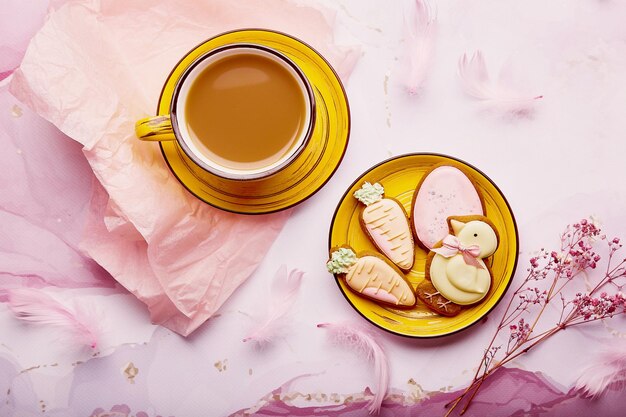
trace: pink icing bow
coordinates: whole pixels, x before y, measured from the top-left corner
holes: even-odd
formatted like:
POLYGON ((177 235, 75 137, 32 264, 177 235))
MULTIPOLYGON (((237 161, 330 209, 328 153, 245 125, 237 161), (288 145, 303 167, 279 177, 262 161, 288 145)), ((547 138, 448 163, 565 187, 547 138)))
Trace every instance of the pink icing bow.
POLYGON ((442 247, 432 249, 432 251, 445 257, 449 258, 460 252, 461 253, 466 264, 469 265, 474 266, 480 269, 484 269, 484 267, 479 263, 477 259, 480 253, 480 247, 477 245, 473 245, 466 247, 464 247, 456 236, 448 234, 442 241, 442 247))

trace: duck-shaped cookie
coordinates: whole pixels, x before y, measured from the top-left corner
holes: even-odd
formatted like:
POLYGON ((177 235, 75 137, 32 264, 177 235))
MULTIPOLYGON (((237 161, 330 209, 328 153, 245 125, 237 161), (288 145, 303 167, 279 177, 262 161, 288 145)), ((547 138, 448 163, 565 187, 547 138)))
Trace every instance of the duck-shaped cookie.
POLYGON ((336 275, 338 279, 342 279, 350 289, 367 298, 397 307, 412 307, 417 302, 412 289, 403 276, 400 270, 378 254, 367 252, 361 252, 357 255, 350 247, 331 248, 330 259, 326 264, 328 271, 336 275))
POLYGON ((454 216, 447 218, 451 233, 442 240, 441 244, 431 250, 427 264, 426 276, 441 296, 457 305, 470 305, 481 301, 487 294, 491 286, 492 277, 490 271, 483 260, 493 254, 498 247, 499 237, 494 225, 485 216, 454 216))
POLYGON ((392 198, 384 197, 384 188, 378 183, 371 184, 366 181, 361 188, 354 193, 354 197, 366 206, 360 212, 360 224, 370 239, 378 249, 384 255, 403 271, 408 271, 412 268, 414 261, 414 243, 408 218, 404 209, 400 202, 392 198))

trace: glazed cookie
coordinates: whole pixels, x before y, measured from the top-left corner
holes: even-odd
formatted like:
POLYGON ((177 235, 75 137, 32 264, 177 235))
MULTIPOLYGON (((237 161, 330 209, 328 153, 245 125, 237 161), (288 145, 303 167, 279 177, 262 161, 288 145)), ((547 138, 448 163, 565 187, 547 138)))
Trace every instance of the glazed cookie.
POLYGON ((415 305, 416 299, 412 289, 399 269, 377 253, 365 252, 355 253, 353 249, 347 246, 330 249, 330 259, 326 264, 328 271, 344 281, 349 288, 362 296, 378 302, 398 307, 411 307, 415 305))
POLYGON ((354 193, 354 197, 366 206, 360 212, 360 222, 363 229, 379 251, 403 271, 408 271, 412 268, 414 261, 414 243, 408 218, 403 207, 400 202, 392 198, 384 198, 384 188, 378 183, 372 184, 365 182, 361 188, 354 193))
POLYGON ((424 280, 416 287, 416 295, 428 308, 441 315, 451 317, 458 315, 461 311, 462 307, 460 305, 456 304, 442 296, 432 284, 432 282, 428 280, 424 280))
POLYGON ((462 306, 474 304, 482 300, 488 293, 492 282, 491 272, 482 259, 486 258, 496 251, 499 239, 495 226, 485 216, 452 216, 448 220, 450 234, 437 244, 429 254, 425 265, 426 279, 417 286, 416 293, 417 297, 429 308, 439 314, 450 317, 459 314, 462 310, 462 306))
POLYGON ((470 179, 458 168, 447 165, 438 165, 425 175, 417 186, 413 199, 411 214, 411 225, 417 243, 427 250, 431 249, 448 234, 448 227, 447 220, 449 216, 484 215, 484 208, 482 200, 476 188, 470 179))
POLYGON ((426 268, 426 277, 442 297, 462 306, 474 304, 482 300, 488 294, 492 280, 491 272, 483 260, 492 255, 496 251, 499 241, 499 236, 493 223, 483 216, 453 216, 448 219, 450 233, 429 253, 426 268))

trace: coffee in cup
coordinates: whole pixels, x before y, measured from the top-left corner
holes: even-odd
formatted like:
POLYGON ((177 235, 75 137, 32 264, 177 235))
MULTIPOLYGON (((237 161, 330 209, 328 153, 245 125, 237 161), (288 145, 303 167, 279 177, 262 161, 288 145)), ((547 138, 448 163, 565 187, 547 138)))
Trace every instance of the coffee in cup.
POLYGON ((200 57, 187 68, 176 84, 169 115, 140 120, 136 125, 137 137, 146 140, 176 140, 192 161, 207 171, 224 178, 239 180, 246 180, 262 178, 275 174, 294 160, 306 146, 314 125, 314 96, 308 81, 300 69, 286 56, 268 47, 250 44, 230 44, 214 50, 200 57))

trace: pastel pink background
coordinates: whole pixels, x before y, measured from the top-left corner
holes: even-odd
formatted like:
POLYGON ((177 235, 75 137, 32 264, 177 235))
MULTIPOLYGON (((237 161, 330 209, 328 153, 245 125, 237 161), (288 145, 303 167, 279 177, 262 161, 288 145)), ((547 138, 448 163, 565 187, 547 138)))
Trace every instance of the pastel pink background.
MULTIPOLYGON (((0 155, 0 278, 3 288, 26 286, 41 288, 68 303, 82 299, 103 314, 104 339, 97 355, 62 343, 54 331, 20 324, 0 305, 0 394, 0 415, 37 415, 82 416, 116 407, 119 414, 159 416, 231 415, 258 405, 258 415, 312 415, 316 406, 329 415, 367 415, 362 403, 338 408, 329 395, 361 394, 375 383, 370 367, 352 352, 329 344, 316 323, 360 318, 345 301, 325 269, 327 229, 337 202, 353 179, 384 158, 410 152, 439 152, 460 158, 482 169, 504 191, 517 217, 520 235, 520 270, 537 249, 556 245, 557 235, 566 224, 593 213, 609 234, 625 236, 626 189, 620 183, 623 173, 626 85, 626 6, 616 1, 437 1, 438 23, 432 62, 420 95, 406 95, 403 75, 410 46, 405 40, 401 25, 411 2, 395 2, 382 8, 376 1, 305 1, 305 7, 281 1, 208 3, 119 1, 34 3, 13 1, 4 2, 0 20, 0 138, 4 146, 0 155), (340 169, 320 192, 288 213, 263 219, 233 218, 202 205, 187 194, 166 169, 157 148, 131 142, 134 119, 153 112, 161 82, 173 64, 190 47, 222 30, 259 24, 288 31, 314 44, 339 68, 357 62, 349 79, 344 75, 353 121, 350 144, 340 169), (514 116, 487 109, 463 94, 456 72, 459 56, 482 49, 490 73, 497 78, 501 66, 513 69, 519 90, 544 96, 527 115, 514 116), (262 352, 241 341, 266 309, 271 279, 281 263, 305 271, 303 286, 283 337, 262 352), (283 393, 312 393, 314 400, 263 402, 279 386, 283 393), (249 242, 252 250, 221 248, 224 236, 249 242), (215 261, 226 256, 241 261, 219 273, 215 261), (111 273, 134 294, 141 293, 152 314, 111 277, 111 273), (183 334, 201 326, 186 339, 149 322, 159 321, 183 334), (131 361, 139 371, 132 384, 123 371, 131 361), (209 283, 217 283, 223 291, 216 297, 209 283), (9 78, 25 53, 23 67, 9 78)), ((615 320, 586 330, 570 329, 504 371, 482 393, 472 415, 527 413, 533 406, 557 416, 583 410, 588 414, 612 416, 624 394, 613 390, 599 400, 585 400, 569 390, 597 344, 624 338, 624 321, 615 320)), ((429 342, 381 334, 390 361, 392 394, 413 398, 418 405, 387 402, 382 415, 435 415, 451 393, 467 384, 495 323, 488 319, 467 332, 429 342)))

